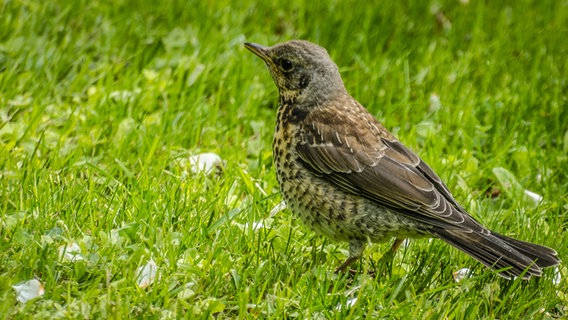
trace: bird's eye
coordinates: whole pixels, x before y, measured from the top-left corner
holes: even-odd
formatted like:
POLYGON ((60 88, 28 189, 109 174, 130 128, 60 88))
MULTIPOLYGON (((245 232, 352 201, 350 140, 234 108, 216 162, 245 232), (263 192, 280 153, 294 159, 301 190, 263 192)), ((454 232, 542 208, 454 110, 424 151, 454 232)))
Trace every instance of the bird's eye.
POLYGON ((292 70, 293 68, 293 64, 290 60, 286 59, 281 59, 280 63, 282 70, 288 72, 292 70))

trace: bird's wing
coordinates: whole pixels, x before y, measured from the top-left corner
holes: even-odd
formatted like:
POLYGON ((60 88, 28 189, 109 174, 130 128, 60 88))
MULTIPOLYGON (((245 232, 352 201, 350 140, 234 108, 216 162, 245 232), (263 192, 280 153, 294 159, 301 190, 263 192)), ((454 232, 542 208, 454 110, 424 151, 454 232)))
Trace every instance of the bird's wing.
POLYGON ((380 125, 373 116, 357 103, 360 112, 352 112, 345 116, 343 113, 327 114, 325 109, 314 110, 306 119, 299 136, 300 142, 297 146, 297 151, 305 166, 318 176, 331 182, 344 191, 361 195, 381 205, 386 206, 411 218, 433 226, 448 228, 456 228, 485 233, 485 229, 464 211, 453 197, 448 189, 432 169, 415 154, 398 141, 380 125))

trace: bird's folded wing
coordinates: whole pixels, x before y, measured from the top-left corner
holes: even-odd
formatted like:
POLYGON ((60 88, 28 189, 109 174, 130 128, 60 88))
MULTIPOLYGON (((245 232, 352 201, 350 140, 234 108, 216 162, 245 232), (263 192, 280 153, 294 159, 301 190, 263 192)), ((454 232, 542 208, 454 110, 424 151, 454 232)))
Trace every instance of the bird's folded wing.
POLYGON ((388 207, 411 218, 433 226, 448 228, 456 228, 480 232, 485 232, 484 228, 466 213, 456 201, 438 176, 415 154, 391 136, 369 135, 369 131, 351 126, 331 126, 322 122, 315 121, 303 128, 300 142, 297 146, 297 151, 305 166, 316 175, 327 180, 346 192, 362 195, 380 205, 388 207), (364 134, 353 131, 368 132, 364 134))

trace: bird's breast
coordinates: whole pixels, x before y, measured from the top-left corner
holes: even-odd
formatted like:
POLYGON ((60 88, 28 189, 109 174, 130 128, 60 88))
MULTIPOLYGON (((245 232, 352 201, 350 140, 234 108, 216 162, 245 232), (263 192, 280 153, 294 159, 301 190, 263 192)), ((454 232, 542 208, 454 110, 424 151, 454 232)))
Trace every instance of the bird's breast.
POLYGON ((274 164, 278 181, 283 198, 292 212, 302 220, 304 224, 318 232, 332 238, 339 240, 346 240, 351 237, 351 232, 346 228, 350 213, 354 213, 356 204, 352 201, 348 195, 338 191, 327 182, 316 176, 304 166, 296 148, 300 142, 301 124, 290 120, 295 110, 287 105, 281 105, 279 109, 273 143, 274 164))

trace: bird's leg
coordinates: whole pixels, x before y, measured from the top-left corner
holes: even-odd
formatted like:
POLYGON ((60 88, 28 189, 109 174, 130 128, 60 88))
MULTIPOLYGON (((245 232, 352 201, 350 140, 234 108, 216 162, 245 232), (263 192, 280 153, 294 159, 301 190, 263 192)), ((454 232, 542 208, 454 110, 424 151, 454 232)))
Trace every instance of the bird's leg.
POLYGON ((345 272, 347 267, 352 264, 352 263, 358 259, 358 257, 352 257, 350 256, 335 270, 335 273, 341 273, 345 272))
POLYGON ((365 247, 365 243, 359 239, 351 239, 349 242, 349 257, 344 261, 342 265, 335 270, 336 273, 345 272, 348 267, 355 261, 360 258, 363 252, 365 247))
POLYGON ((394 254, 398 249, 402 243, 403 243, 405 239, 401 239, 397 238, 396 239, 392 246, 390 250, 390 254, 391 252, 394 256, 394 254))
POLYGON ((396 252, 402 243, 403 243, 404 239, 402 239, 396 238, 394 242, 389 251, 384 254, 383 255, 378 261, 378 266, 377 264, 378 270, 379 268, 378 274, 392 274, 392 269, 394 257, 396 252))
POLYGON ((403 242, 405 240, 403 239, 396 238, 393 244, 388 252, 384 254, 382 258, 379 260, 385 260, 387 264, 392 264, 392 262, 394 259, 395 254, 398 249, 403 242))

